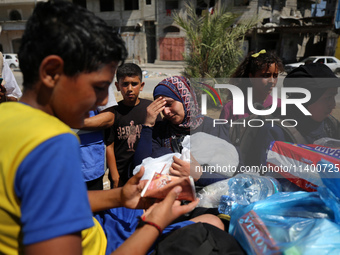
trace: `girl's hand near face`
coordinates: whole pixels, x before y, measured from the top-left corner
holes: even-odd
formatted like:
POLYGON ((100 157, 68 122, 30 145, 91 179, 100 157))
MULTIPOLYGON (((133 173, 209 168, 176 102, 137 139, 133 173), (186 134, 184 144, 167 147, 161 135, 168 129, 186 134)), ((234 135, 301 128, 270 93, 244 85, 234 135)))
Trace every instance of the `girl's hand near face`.
POLYGON ((157 117, 164 109, 166 102, 163 98, 164 97, 159 97, 147 107, 147 114, 146 119, 144 125, 151 127, 153 127, 155 124, 157 117))

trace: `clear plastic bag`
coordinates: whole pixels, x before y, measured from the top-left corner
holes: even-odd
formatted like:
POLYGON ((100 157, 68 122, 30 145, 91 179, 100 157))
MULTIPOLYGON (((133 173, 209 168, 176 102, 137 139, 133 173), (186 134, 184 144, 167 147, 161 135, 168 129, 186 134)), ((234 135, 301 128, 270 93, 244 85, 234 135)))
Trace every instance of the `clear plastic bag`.
POLYGON ((199 206, 203 207, 214 208, 218 207, 222 203, 226 203, 221 207, 225 208, 220 213, 228 214, 231 209, 230 206, 235 203, 246 205, 256 201, 264 199, 269 196, 277 192, 281 192, 281 186, 274 178, 247 174, 238 174, 231 178, 214 183, 203 188, 197 195, 200 199, 199 206), (221 199, 222 196, 224 196, 222 200, 221 199))
POLYGON ((340 140, 327 137, 319 139, 315 141, 314 140, 314 144, 315 144, 328 147, 335 148, 340 148, 340 140))
POLYGON ((220 202, 220 199, 222 195, 228 195, 228 188, 229 190, 228 183, 228 179, 220 181, 219 181, 205 187, 197 193, 197 196, 200 200, 198 206, 198 207, 213 208, 217 208, 220 202))

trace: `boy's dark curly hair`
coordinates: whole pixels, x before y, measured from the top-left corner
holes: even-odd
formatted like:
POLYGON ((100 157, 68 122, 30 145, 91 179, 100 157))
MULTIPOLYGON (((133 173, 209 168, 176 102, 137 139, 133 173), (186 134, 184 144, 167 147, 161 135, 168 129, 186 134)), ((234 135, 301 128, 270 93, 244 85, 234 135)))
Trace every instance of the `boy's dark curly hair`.
POLYGON ((127 76, 129 77, 134 76, 138 76, 141 82, 142 82, 142 71, 140 67, 136 64, 132 63, 126 63, 118 67, 116 76, 117 78, 118 83, 121 78, 125 78, 127 76))
POLYGON ((120 62, 125 60, 127 53, 124 42, 116 32, 102 20, 89 11, 68 1, 56 0, 51 0, 47 2, 39 2, 36 6, 32 15, 28 20, 19 51, 19 61, 24 80, 23 85, 26 88, 31 88, 39 79, 39 67, 43 59, 50 55, 58 55, 64 60, 64 73, 71 77, 83 72, 88 73, 98 70, 104 65, 116 61, 120 62))

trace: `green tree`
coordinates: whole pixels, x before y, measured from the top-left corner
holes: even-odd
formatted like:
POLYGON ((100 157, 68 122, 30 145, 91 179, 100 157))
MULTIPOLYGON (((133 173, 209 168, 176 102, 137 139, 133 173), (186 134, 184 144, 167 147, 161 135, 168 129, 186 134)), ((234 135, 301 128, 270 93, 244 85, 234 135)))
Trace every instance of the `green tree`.
POLYGON ((228 77, 238 65, 242 54, 241 47, 245 36, 257 23, 256 17, 250 20, 241 22, 236 22, 239 14, 230 11, 227 7, 223 6, 215 9, 212 15, 208 14, 200 16, 196 15, 194 3, 190 2, 186 4, 184 14, 175 13, 174 18, 175 22, 186 32, 186 38, 189 48, 189 52, 184 53, 184 58, 186 65, 183 73, 186 77, 193 78, 215 78, 228 77))

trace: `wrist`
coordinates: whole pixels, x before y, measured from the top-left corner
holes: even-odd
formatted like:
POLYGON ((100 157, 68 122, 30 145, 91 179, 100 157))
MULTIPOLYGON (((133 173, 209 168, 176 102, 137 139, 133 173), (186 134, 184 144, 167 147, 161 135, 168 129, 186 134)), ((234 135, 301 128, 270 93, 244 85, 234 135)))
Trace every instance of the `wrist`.
POLYGON ((196 167, 194 171, 194 172, 191 173, 191 175, 193 178, 195 182, 199 180, 202 176, 203 172, 202 171, 202 166, 200 166, 198 172, 196 167))
POLYGON ((139 220, 138 224, 136 228, 140 228, 146 225, 150 226, 157 230, 158 232, 159 237, 162 234, 163 230, 159 225, 151 221, 145 220, 145 216, 139 217, 139 216, 137 217, 139 220))
POLYGON ((110 175, 113 177, 119 178, 120 176, 118 172, 114 172, 110 175))
POLYGON ((119 195, 119 199, 117 199, 117 204, 119 205, 115 207, 126 207, 125 204, 125 202, 123 192, 123 187, 118 187, 114 189, 110 189, 113 190, 116 192, 120 192, 118 193, 119 195))

